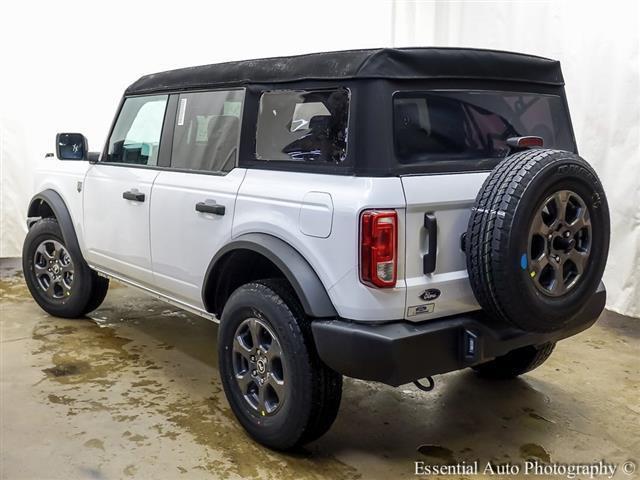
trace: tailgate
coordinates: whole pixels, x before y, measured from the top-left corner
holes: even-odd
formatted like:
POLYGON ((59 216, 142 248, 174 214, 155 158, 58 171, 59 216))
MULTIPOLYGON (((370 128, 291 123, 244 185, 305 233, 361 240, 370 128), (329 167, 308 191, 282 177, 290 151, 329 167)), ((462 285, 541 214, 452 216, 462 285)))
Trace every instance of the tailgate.
POLYGON ((401 177, 407 205, 406 209, 405 254, 406 303, 405 318, 411 321, 421 321, 479 309, 468 281, 465 253, 461 250, 461 236, 466 230, 471 208, 483 182, 488 175, 487 171, 441 175, 418 175, 401 177), (429 256, 429 231, 436 232, 435 270, 425 274, 424 261, 425 255, 429 256), (425 214, 430 219, 425 226, 425 214))

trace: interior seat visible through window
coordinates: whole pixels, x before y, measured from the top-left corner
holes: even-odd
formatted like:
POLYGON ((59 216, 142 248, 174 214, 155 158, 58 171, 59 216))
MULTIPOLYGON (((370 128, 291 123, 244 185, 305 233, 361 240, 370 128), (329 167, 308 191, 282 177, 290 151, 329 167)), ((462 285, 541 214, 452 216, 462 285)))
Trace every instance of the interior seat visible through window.
POLYGON ((227 172, 234 168, 238 153, 242 108, 244 96, 244 90, 234 90, 230 91, 216 91, 181 94, 179 98, 172 152, 171 168, 216 172, 227 172))
POLYGON ((347 131, 349 107, 349 91, 343 87, 331 90, 315 90, 309 91, 277 90, 264 92, 260 99, 256 136, 256 159, 266 161, 292 161, 320 163, 339 164, 345 160, 347 153, 347 131))

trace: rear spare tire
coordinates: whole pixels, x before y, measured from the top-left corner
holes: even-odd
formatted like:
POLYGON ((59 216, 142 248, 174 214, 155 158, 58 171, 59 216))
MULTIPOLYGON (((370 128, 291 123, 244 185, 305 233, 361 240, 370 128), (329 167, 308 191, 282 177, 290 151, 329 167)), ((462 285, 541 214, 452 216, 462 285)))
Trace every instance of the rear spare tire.
POLYGON ((470 282, 475 296, 482 308, 490 314, 526 331, 547 332, 560 329, 571 321, 597 289, 605 267, 609 243, 609 213, 606 197, 597 175, 587 162, 577 155, 569 152, 543 149, 535 149, 515 153, 504 159, 487 177, 478 195, 470 217, 466 237, 466 256, 470 282))

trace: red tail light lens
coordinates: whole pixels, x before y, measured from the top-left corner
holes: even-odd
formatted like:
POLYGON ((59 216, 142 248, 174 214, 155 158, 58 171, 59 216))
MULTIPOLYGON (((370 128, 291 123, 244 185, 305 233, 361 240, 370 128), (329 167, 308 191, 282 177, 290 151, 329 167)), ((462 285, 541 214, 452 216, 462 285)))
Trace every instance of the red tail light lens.
POLYGON ((381 288, 391 288, 395 286, 397 278, 397 212, 393 210, 368 210, 363 212, 361 216, 360 235, 360 275, 362 283, 381 288))
POLYGON ((542 148, 544 144, 544 141, 542 137, 534 136, 524 136, 522 137, 511 137, 507 139, 507 144, 512 147, 521 148, 533 148, 537 147, 542 148))

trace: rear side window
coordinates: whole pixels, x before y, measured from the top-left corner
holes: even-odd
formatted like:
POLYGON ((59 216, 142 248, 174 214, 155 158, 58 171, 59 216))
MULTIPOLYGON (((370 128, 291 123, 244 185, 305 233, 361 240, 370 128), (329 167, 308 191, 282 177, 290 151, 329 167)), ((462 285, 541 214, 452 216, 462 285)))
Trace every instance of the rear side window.
POLYGON ((555 95, 491 91, 437 91, 424 93, 399 94, 394 97, 394 138, 396 155, 401 163, 412 164, 433 160, 469 160, 500 158, 507 156, 510 150, 506 142, 508 138, 528 135, 543 137, 545 148, 575 151, 569 120, 562 99, 555 95))
POLYGON ((107 161, 111 162, 153 166, 157 165, 159 145, 168 95, 154 95, 153 96, 135 97, 127 98, 122 107, 108 143, 107 161))
POLYGON ((172 150, 171 167, 176 169, 197 170, 216 172, 227 172, 235 167, 238 153, 244 95, 244 90, 202 92, 179 94, 172 150))
POLYGON ((349 101, 349 91, 344 88, 330 90, 306 91, 272 91, 263 93, 260 100, 256 137, 256 159, 261 160, 290 161, 302 161, 318 163, 340 163, 345 159, 347 150, 347 132, 349 101))

